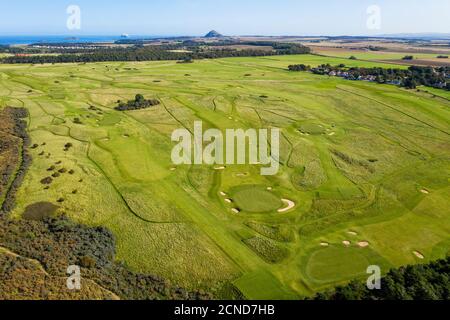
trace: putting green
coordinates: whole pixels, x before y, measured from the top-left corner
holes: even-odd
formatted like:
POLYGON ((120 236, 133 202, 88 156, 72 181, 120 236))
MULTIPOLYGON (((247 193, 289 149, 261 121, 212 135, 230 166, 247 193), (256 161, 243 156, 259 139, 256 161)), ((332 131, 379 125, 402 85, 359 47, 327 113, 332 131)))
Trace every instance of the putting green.
POLYGON ((364 274, 370 264, 362 249, 349 247, 339 247, 338 245, 319 249, 311 255, 307 264, 307 273, 314 281, 321 282, 330 282, 342 279, 349 279, 364 274))
POLYGON ((283 206, 281 199, 271 192, 267 191, 263 186, 250 185, 236 187, 232 192, 232 198, 237 206, 241 211, 252 213, 266 213, 278 210, 283 206))

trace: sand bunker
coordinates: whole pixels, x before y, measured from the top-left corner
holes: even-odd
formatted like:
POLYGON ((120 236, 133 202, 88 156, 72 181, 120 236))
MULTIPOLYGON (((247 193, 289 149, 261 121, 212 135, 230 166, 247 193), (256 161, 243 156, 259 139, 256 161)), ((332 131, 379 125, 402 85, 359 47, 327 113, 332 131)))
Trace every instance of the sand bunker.
POLYGON ((214 170, 224 170, 227 168, 225 166, 222 166, 218 167, 214 167, 214 170))
POLYGON ((220 194, 222 196, 227 196, 227 194, 225 192, 221 191, 220 194))
POLYGON ((424 194, 428 194, 431 192, 427 191, 429 190, 423 189, 420 191, 424 194))
POLYGON ((353 231, 350 231, 346 233, 350 234, 349 235, 355 236, 359 235, 357 233, 353 231))
POLYGON ((236 208, 234 208, 230 210, 232 211, 232 212, 236 214, 240 213, 240 210, 236 208))
POLYGON ((360 241, 362 242, 358 242, 358 246, 362 248, 365 248, 369 246, 370 245, 369 242, 365 241, 360 241))
POLYGON ((337 133, 334 132, 332 132, 327 135, 332 136, 333 136, 337 133))
POLYGON ((177 168, 174 167, 170 168, 170 171, 175 171, 176 169, 177 168))
POLYGON ((351 242, 346 240, 342 242, 346 247, 347 245, 347 247, 351 245, 351 242))
POLYGON ((424 259, 425 258, 424 255, 417 251, 414 251, 413 253, 416 257, 420 259, 424 259))
POLYGON ((230 199, 225 199, 225 202, 230 204, 234 202, 230 199))
POLYGON ((320 246, 324 247, 328 247, 329 245, 330 244, 326 242, 322 242, 321 241, 320 246))
POLYGON ((294 208, 295 207, 295 203, 293 201, 286 199, 281 199, 282 201, 286 206, 285 208, 282 208, 277 211, 280 213, 286 212, 294 208))
POLYGON ((274 189, 272 187, 268 187, 267 189, 268 191, 272 191, 274 189))

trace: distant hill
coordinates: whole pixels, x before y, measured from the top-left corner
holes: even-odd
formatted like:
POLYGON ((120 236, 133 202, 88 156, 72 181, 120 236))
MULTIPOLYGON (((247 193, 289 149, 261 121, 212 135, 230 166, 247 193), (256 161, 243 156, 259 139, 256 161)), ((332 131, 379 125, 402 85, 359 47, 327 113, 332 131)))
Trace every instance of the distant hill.
POLYGON ((205 35, 205 38, 220 38, 224 37, 223 35, 218 32, 214 30, 211 31, 205 35))
POLYGON ((450 40, 450 34, 448 33, 400 33, 398 34, 387 34, 381 35, 381 37, 386 38, 398 38, 409 39, 430 40, 450 40))

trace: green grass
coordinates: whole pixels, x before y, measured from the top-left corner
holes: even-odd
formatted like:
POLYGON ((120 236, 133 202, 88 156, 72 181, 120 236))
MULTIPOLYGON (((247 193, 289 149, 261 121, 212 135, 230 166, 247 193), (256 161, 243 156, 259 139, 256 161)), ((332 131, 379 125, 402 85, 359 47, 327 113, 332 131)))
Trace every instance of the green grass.
POLYGON ((267 272, 263 271, 258 271, 249 273, 234 282, 238 289, 240 289, 247 298, 253 300, 288 300, 295 299, 296 295, 283 286, 273 275, 267 272))
POLYGON ((269 263, 280 263, 284 260, 289 256, 289 252, 281 245, 271 240, 260 237, 255 237, 248 239, 244 240, 244 243, 249 247, 256 253, 264 260, 269 263))
MULTIPOLYGON (((59 211, 82 223, 109 228, 117 238, 117 258, 136 271, 156 274, 189 288, 210 288, 226 280, 232 281, 247 297, 273 299, 294 298, 343 283, 353 278, 364 278, 368 264, 379 264, 385 273, 388 268, 440 258, 449 253, 450 211, 448 206, 450 166, 450 101, 424 92, 410 91, 396 87, 286 71, 288 64, 344 63, 349 66, 393 66, 373 62, 303 55, 209 60, 186 64, 165 61, 113 63, 45 65, 0 65, 0 106, 25 106, 30 112, 28 127, 32 141, 40 146, 32 150, 33 162, 19 193, 13 217, 20 217, 28 206, 38 202, 56 203, 62 197, 59 211), (275 176, 260 176, 261 165, 229 165, 223 170, 214 170, 214 166, 173 166, 170 157, 172 148, 171 135, 173 130, 184 127, 192 130, 194 121, 202 120, 205 128, 232 129, 279 127, 282 131, 280 173, 275 176), (122 113, 114 110, 117 100, 130 100, 138 93, 161 100, 162 104, 151 109, 122 113), (48 168, 53 165, 75 172, 61 174, 46 191, 40 181, 49 175, 48 168), (285 213, 276 212, 282 205, 281 198, 295 201, 295 209, 285 213), (357 241, 368 241, 371 245, 364 249, 356 247, 357 241), (416 259, 414 251, 424 253, 425 260, 416 259), (344 239, 353 242, 350 248, 342 247, 344 239), (329 248, 321 248, 321 242, 331 243, 329 248), (74 145, 67 151, 63 150, 66 143, 74 145), (358 232, 356 236, 348 235, 349 229, 358 232), (237 214, 231 211, 238 206, 242 211, 237 214), (73 123, 78 117, 82 124, 73 123)), ((447 93, 429 89, 432 93, 445 97, 447 93)))
POLYGON ((321 248, 313 252, 306 263, 305 272, 308 275, 311 282, 317 285, 326 284, 332 282, 337 282, 345 280, 349 280, 361 277, 367 274, 367 268, 371 265, 382 265, 380 260, 376 253, 367 248, 349 247, 345 247, 341 244, 337 244, 327 248, 321 248))
POLYGON ((264 186, 251 185, 247 186, 243 185, 245 186, 240 186, 231 191, 232 198, 239 209, 245 212, 256 213, 262 213, 274 211, 282 207, 281 199, 272 193, 266 190, 264 186))

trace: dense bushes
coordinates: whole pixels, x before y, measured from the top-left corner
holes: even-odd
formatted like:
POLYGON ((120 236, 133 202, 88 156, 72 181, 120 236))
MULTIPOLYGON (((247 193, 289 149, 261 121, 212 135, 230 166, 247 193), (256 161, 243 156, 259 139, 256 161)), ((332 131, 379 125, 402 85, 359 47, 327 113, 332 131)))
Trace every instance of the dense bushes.
POLYGON ((288 71, 308 71, 312 68, 311 67, 303 64, 299 64, 297 65, 289 65, 288 69, 290 70, 288 71))
POLYGON ((408 266, 392 270, 381 280, 381 290, 369 290, 365 283, 357 281, 352 282, 346 286, 341 286, 332 291, 317 294, 315 300, 450 300, 450 256, 445 259, 425 265, 408 266))
POLYGON ((20 186, 24 178, 27 169, 32 160, 26 148, 30 143, 29 137, 26 131, 26 122, 22 119, 28 117, 28 111, 23 108, 15 108, 7 107, 0 111, 0 123, 1 135, 0 152, 2 156, 0 163, 0 200, 4 199, 0 204, 0 216, 13 209, 15 201, 15 195, 16 191, 20 186), (9 186, 7 184, 13 179, 9 186))
POLYGON ((41 300, 39 299, 51 300, 115 300, 119 298, 109 291, 103 288, 91 281, 84 281, 80 290, 68 290, 65 277, 59 277, 50 275, 43 270, 40 264, 34 260, 15 255, 15 253, 0 249, 0 274, 1 278, 0 285, 0 299, 5 300, 41 300))
POLYGON ((139 94, 137 94, 134 100, 131 100, 126 103, 119 101, 119 104, 115 109, 119 111, 126 111, 143 109, 158 105, 160 104, 160 101, 156 99, 148 99, 150 100, 145 99, 143 95, 139 94))
MULTIPOLYGON (((106 289, 114 293, 123 299, 209 299, 210 295, 197 291, 189 292, 168 282, 160 277, 134 273, 130 271, 122 264, 115 262, 115 241, 112 233, 103 227, 91 228, 77 224, 64 217, 57 218, 45 218, 41 221, 0 219, 0 246, 4 247, 21 256, 34 259, 40 262, 45 270, 52 276, 67 277, 66 272, 68 265, 80 265, 83 279, 89 279, 106 289)), ((0 273, 0 281, 5 278, 0 273)), ((3 295, 0 291, 0 300, 3 295)))

